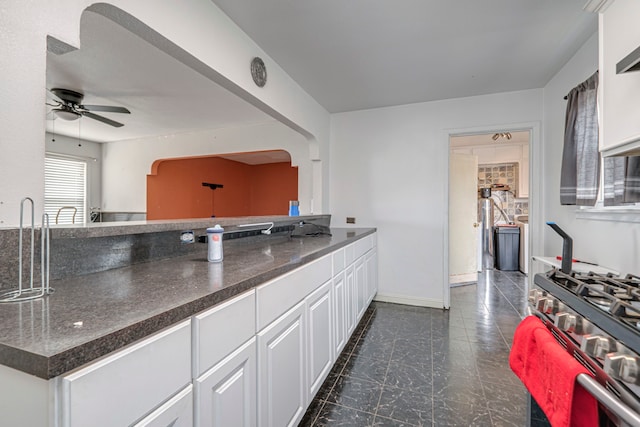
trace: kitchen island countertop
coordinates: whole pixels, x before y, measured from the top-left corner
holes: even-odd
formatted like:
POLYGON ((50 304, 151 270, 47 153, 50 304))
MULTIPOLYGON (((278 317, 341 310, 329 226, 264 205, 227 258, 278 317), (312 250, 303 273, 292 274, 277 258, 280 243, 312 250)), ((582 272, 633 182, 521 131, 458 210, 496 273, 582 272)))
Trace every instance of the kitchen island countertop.
POLYGON ((56 291, 50 296, 32 301, 0 304, 0 364, 46 379, 53 378, 112 352, 270 280, 375 232, 375 228, 331 228, 331 236, 297 237, 291 238, 286 234, 224 241, 224 262, 208 263, 206 245, 196 252, 188 255, 53 281, 50 286, 56 291))

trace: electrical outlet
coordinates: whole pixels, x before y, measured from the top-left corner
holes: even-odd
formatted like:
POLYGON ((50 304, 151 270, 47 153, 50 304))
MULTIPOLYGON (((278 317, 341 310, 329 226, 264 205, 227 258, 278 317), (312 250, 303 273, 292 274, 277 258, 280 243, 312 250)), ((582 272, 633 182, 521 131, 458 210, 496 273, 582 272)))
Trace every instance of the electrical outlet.
POLYGON ((183 231, 180 236, 180 242, 184 244, 188 244, 196 242, 195 241, 195 236, 193 230, 188 230, 190 231, 183 231))
POLYGON ((354 217, 346 217, 346 223, 349 224, 355 224, 356 222, 356 218, 354 217))

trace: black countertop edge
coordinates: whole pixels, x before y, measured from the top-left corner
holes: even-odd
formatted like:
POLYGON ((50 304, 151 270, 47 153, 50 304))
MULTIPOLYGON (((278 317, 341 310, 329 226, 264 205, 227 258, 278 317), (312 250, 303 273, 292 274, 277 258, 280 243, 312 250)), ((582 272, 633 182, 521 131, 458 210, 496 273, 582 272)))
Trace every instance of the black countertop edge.
POLYGON ((59 376, 88 363, 107 356, 114 351, 120 350, 138 341, 225 301, 255 287, 324 256, 376 232, 376 228, 357 229, 361 234, 346 239, 251 277, 179 306, 172 307, 161 313, 71 348, 52 355, 44 355, 7 345, 0 340, 0 364, 10 367, 46 380, 59 376))

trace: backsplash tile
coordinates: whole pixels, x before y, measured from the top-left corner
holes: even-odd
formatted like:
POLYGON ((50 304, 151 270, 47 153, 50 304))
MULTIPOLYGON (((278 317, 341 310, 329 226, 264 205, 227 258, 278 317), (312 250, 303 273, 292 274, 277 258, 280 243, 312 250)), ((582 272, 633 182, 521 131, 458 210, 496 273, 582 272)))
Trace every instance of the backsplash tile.
MULTIPOLYGON (((515 221, 515 216, 522 215, 528 215, 529 207, 528 199, 516 199, 515 192, 518 186, 519 167, 518 163, 505 163, 503 164, 482 164, 478 165, 478 184, 479 188, 485 188, 490 187, 495 184, 504 184, 510 187, 509 191, 492 189, 492 194, 496 200, 502 202, 501 207, 506 213, 510 221, 515 221)), ((496 212, 495 221, 502 220, 501 215, 496 212)))

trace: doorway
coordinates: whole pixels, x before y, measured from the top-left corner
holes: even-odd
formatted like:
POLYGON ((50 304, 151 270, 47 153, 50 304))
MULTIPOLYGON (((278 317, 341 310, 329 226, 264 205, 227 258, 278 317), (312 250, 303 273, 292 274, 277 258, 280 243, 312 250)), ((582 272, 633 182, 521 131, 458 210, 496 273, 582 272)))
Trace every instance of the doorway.
POLYGON ((500 129, 495 131, 470 134, 451 134, 449 138, 449 172, 448 259, 449 287, 475 284, 478 276, 492 270, 528 272, 528 254, 529 250, 528 227, 530 207, 530 148, 533 130, 510 130, 500 129), (497 237, 494 241, 494 227, 498 227, 497 237))

